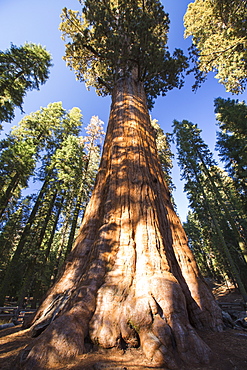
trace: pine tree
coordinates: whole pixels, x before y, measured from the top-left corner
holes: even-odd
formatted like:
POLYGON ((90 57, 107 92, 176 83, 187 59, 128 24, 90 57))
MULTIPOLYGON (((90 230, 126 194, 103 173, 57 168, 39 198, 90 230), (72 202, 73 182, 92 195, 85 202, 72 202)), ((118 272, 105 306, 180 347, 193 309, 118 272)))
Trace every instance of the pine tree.
MULTIPOLYGON (((15 139, 15 143, 30 142, 33 144, 34 152, 36 157, 43 149, 43 155, 40 160, 41 164, 40 170, 36 169, 36 176, 43 184, 37 196, 33 206, 15 249, 7 265, 0 288, 0 305, 4 304, 5 297, 12 283, 13 269, 20 273, 19 281, 21 282, 21 270, 25 272, 25 261, 22 265, 23 254, 30 266, 27 275, 32 275, 37 259, 47 227, 55 205, 57 196, 60 195, 58 191, 62 192, 64 190, 59 186, 62 181, 57 175, 55 156, 56 152, 59 148, 64 143, 69 132, 77 136, 81 127, 81 114, 80 109, 74 108, 68 112, 63 109, 61 102, 49 104, 47 108, 46 107, 30 115, 25 117, 17 127, 12 130, 12 135, 15 139)), ((25 164, 20 163, 24 166, 17 171, 16 167, 15 158, 11 158, 10 162, 18 175, 17 180, 27 172, 30 177, 30 171, 26 171, 25 164)), ((21 295, 24 296, 26 289, 30 287, 25 282, 21 295)), ((19 299, 19 303, 23 302, 23 297, 19 299)), ((29 281, 28 276, 25 281, 29 281)))
POLYGON ((246 84, 246 62, 247 58, 246 37, 246 30, 247 0, 196 0, 188 5, 187 11, 184 17, 185 33, 185 37, 192 36, 192 45, 190 49, 191 55, 191 59, 195 66, 192 70, 195 70, 196 82, 194 88, 197 88, 200 83, 205 80, 206 76, 210 71, 217 72, 215 77, 223 84, 226 90, 236 94, 241 93, 245 90, 246 84))
POLYGON ((222 249, 230 265, 231 271, 242 295, 245 301, 247 298, 245 283, 245 279, 242 280, 238 270, 246 271, 246 242, 243 234, 240 232, 239 225, 229 209, 230 204, 227 198, 221 195, 220 188, 223 182, 219 182, 219 173, 215 171, 215 162, 207 146, 200 137, 201 130, 196 125, 185 120, 181 122, 174 121, 174 131, 179 157, 179 162, 182 172, 182 176, 186 181, 185 190, 189 193, 189 197, 192 208, 196 207, 198 210, 198 206, 201 202, 199 198, 202 197, 203 202, 203 206, 208 214, 212 221, 222 249), (235 239, 237 242, 236 248, 239 254, 240 262, 238 263, 239 257, 235 262, 226 242, 227 238, 223 235, 222 228, 222 221, 227 231, 232 234, 235 243, 235 239))
POLYGON ((42 156, 43 166, 45 167, 56 149, 67 134, 78 134, 80 129, 82 116, 79 108, 74 108, 68 112, 63 108, 60 101, 55 103, 51 103, 46 107, 42 107, 41 109, 26 116, 20 121, 18 125, 13 127, 8 138, 1 142, 0 168, 1 180, 0 215, 2 216, 11 201, 18 199, 22 195, 20 191, 28 185, 28 181, 34 172, 37 161, 40 160, 40 153, 46 154, 42 156))
POLYGON ((51 55, 45 48, 40 45, 27 43, 23 46, 18 47, 12 44, 10 48, 4 52, 0 50, 0 122, 4 121, 11 122, 15 116, 14 111, 15 107, 22 109, 23 99, 27 91, 35 89, 39 89, 39 86, 45 83, 48 78, 49 73, 49 69, 51 66, 51 55))
POLYGON ((220 258, 222 255, 221 251, 218 250, 218 248, 214 248, 214 244, 212 244, 212 238, 211 231, 212 233, 211 221, 208 214, 205 214, 205 208, 197 202, 197 207, 193 207, 193 212, 189 211, 186 222, 183 225, 185 230, 188 237, 189 245, 192 250, 201 271, 203 275, 207 278, 211 278, 215 281, 219 282, 223 279, 224 265, 219 262, 221 262, 220 258))
POLYGON ((27 182, 34 171, 36 163, 36 149, 32 142, 26 140, 20 141, 11 135, 6 139, 2 140, 0 144, 1 148, 0 161, 1 189, 0 204, 0 217, 3 217, 10 203, 20 198, 21 190, 27 186, 27 182))
POLYGON ((216 148, 219 150, 219 154, 222 160, 225 164, 226 169, 234 181, 236 189, 237 189, 241 197, 246 214, 247 206, 247 183, 246 179, 247 175, 247 109, 245 102, 240 102, 237 100, 217 98, 215 101, 215 108, 216 116, 220 130, 217 137, 217 144, 216 148))
POLYGON ((151 119, 151 124, 153 127, 155 131, 156 143, 158 154, 160 162, 163 172, 165 180, 168 186, 170 191, 170 196, 175 186, 172 181, 171 172, 173 165, 172 160, 174 156, 173 155, 171 151, 171 134, 167 133, 165 134, 158 123, 158 121, 154 119, 151 119))
POLYGON ((7 221, 0 222, 1 229, 0 238, 0 253, 1 257, 0 268, 0 280, 3 281, 5 271, 13 252, 14 251, 19 240, 21 231, 28 215, 28 211, 31 206, 31 197, 27 197, 20 200, 16 205, 12 212, 7 221))

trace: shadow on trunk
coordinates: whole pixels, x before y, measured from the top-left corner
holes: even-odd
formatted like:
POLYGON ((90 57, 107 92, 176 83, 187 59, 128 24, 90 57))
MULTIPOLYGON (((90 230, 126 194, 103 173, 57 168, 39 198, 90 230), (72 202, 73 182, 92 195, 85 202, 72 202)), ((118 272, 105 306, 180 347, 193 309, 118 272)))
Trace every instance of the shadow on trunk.
POLYGON ((52 367, 70 360, 76 356, 87 352, 88 342, 92 342, 103 348, 121 348, 140 347, 154 366, 165 366, 171 369, 179 369, 185 363, 197 364, 210 362, 210 350, 197 334, 195 329, 222 330, 221 312, 206 284, 200 275, 180 222, 173 209, 158 159, 154 131, 151 126, 142 84, 131 78, 119 80, 114 92, 111 111, 101 164, 92 196, 86 211, 77 241, 65 264, 64 269, 56 283, 50 290, 37 312, 31 324, 33 336, 40 334, 22 353, 21 362, 23 369, 43 369, 52 367))

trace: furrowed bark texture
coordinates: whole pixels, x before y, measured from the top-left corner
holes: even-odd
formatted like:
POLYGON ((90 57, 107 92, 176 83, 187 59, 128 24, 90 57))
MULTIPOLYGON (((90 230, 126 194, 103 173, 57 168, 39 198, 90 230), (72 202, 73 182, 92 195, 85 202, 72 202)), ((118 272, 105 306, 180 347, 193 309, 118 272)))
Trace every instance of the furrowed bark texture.
POLYGON ((200 275, 193 256, 187 245, 187 240, 179 220, 172 207, 157 156, 154 131, 151 125, 142 84, 131 78, 118 81, 113 96, 111 111, 102 159, 94 190, 84 218, 76 244, 69 257, 60 278, 48 293, 32 322, 32 330, 34 337, 43 331, 23 353, 21 362, 24 369, 45 369, 85 352, 85 343, 90 340, 105 348, 124 346, 133 347, 141 346, 146 356, 157 365, 163 365, 173 369, 179 368, 182 363, 197 363, 209 361, 210 351, 193 328, 218 330, 222 328, 221 313, 209 290, 200 275))

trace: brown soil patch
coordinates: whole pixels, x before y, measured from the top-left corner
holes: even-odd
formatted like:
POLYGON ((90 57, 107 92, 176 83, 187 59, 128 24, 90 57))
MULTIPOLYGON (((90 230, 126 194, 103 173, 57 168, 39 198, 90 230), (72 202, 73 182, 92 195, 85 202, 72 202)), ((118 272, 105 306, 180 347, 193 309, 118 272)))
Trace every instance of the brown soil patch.
MULTIPOLYGON (((221 333, 203 332, 199 332, 199 334, 212 350, 212 360, 210 365, 194 367, 190 366, 181 370, 242 370, 247 369, 247 330, 241 330, 227 329, 221 333)), ((75 361, 58 368, 61 370, 98 370, 102 369, 113 370, 133 370, 156 369, 166 369, 156 367, 146 360, 140 349, 130 349, 126 351, 114 349, 115 350, 100 350, 83 355, 78 358, 75 361)), ((33 340, 29 336, 29 330, 22 330, 21 326, 17 326, 11 328, 0 330, 0 369, 5 370, 17 370, 19 366, 18 356, 20 351, 33 340)), ((236 302, 236 300, 241 300, 239 294, 233 290, 229 290, 224 287, 218 287, 214 291, 216 298, 220 301, 236 302)))
POLYGON ((214 285, 213 289, 212 290, 215 297, 218 302, 237 302, 242 301, 242 297, 234 287, 233 285, 228 287, 226 285, 222 285, 218 284, 220 285, 214 285))
POLYGON ((29 330, 22 330, 21 325, 9 328, 0 330, 0 369, 8 370, 17 368, 15 365, 16 359, 20 351, 21 350, 26 347, 26 346, 32 339, 29 335, 29 330))

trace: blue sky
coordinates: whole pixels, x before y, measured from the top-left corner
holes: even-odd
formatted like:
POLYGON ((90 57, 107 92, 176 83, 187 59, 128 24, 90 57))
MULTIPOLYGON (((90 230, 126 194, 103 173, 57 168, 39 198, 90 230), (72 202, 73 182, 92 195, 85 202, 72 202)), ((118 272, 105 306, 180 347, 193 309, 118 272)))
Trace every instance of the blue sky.
MULTIPOLYGON (((26 42, 31 42, 43 45, 53 56, 53 67, 51 68, 49 80, 37 91, 28 92, 25 98, 23 107, 26 115, 36 111, 52 102, 62 101, 64 109, 70 109, 75 106, 79 107, 82 111, 85 127, 92 116, 96 115, 107 124, 110 106, 110 97, 98 97, 93 90, 87 91, 84 84, 75 80, 74 74, 66 65, 62 58, 64 51, 64 43, 61 39, 61 34, 58 28, 60 21, 61 8, 65 7, 75 10, 80 10, 79 0, 0 0, 0 50, 5 50, 10 47, 11 42, 18 46, 22 45, 26 42)), ((215 98, 219 97, 228 98, 235 98, 232 94, 226 93, 224 87, 218 83, 212 73, 196 93, 192 93, 193 76, 187 76, 185 85, 181 90, 175 89, 169 92, 166 97, 159 97, 151 114, 153 118, 157 119, 162 128, 166 132, 171 132, 171 126, 174 119, 181 121, 185 119, 197 124, 202 130, 202 138, 208 145, 211 151, 214 151, 217 129, 213 103, 215 98)), ((184 40, 183 17, 190 0, 162 0, 165 10, 169 13, 171 22, 169 36, 169 45, 171 53, 176 48, 180 48, 186 51, 190 44, 190 40, 184 40)), ((183 184, 180 180, 179 170, 174 159, 173 180, 177 189, 174 193, 178 214, 183 222, 186 218, 188 204, 186 196, 183 191, 183 184)), ((23 115, 16 109, 16 117, 12 124, 5 124, 6 131, 19 122, 23 115)), ((241 100, 246 100, 246 94, 237 97, 241 100)))

